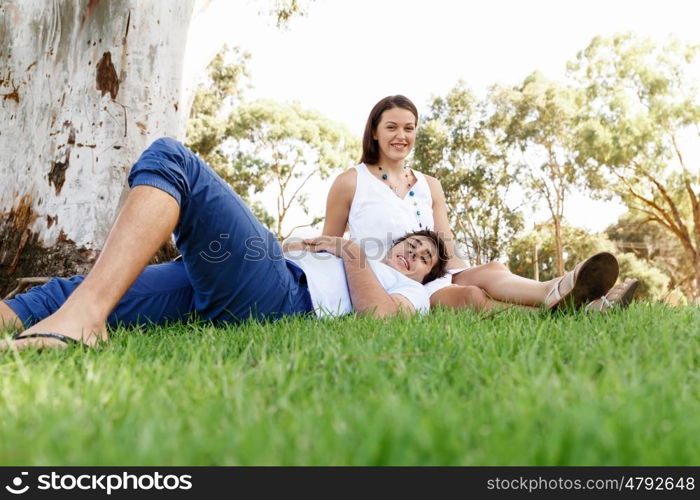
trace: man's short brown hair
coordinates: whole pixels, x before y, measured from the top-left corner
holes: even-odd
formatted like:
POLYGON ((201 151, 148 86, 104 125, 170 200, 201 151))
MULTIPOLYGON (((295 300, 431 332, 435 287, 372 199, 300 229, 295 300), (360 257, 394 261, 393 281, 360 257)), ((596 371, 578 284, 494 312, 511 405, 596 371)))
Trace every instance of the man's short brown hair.
POLYGON ((446 245, 444 241, 437 232, 427 229, 408 233, 402 237, 395 240, 393 243, 392 247, 412 236, 422 236, 427 238, 436 246, 438 259, 428 274, 423 279, 422 284, 425 284, 438 278, 443 276, 446 272, 446 268, 449 258, 446 245))

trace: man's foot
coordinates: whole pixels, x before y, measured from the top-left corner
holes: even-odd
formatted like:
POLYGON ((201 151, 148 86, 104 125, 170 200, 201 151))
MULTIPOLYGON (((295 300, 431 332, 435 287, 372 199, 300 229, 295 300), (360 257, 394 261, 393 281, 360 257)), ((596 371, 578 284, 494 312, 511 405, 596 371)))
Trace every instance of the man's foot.
POLYGON ((14 341, 32 338, 48 338, 58 340, 68 345, 78 345, 83 343, 70 337, 61 334, 55 333, 28 333, 24 334, 20 332, 16 332, 12 337, 14 341))
POLYGON ((568 306, 576 309, 585 303, 605 295, 618 278, 619 266, 615 257, 607 252, 601 252, 580 263, 571 271, 554 281, 551 289, 545 299, 544 304, 548 309, 553 311, 568 306))
POLYGON ((634 278, 627 278, 624 282, 620 283, 615 286, 605 295, 593 301, 586 306, 586 310, 601 312, 606 312, 614 307, 619 308, 626 308, 632 300, 639 284, 639 280, 634 278))
POLYGON ((30 328, 17 334, 18 338, 14 341, 14 345, 18 350, 28 347, 47 348, 66 348, 72 340, 83 343, 88 346, 93 346, 100 342, 108 339, 106 325, 82 320, 78 315, 60 310, 34 325, 30 328))

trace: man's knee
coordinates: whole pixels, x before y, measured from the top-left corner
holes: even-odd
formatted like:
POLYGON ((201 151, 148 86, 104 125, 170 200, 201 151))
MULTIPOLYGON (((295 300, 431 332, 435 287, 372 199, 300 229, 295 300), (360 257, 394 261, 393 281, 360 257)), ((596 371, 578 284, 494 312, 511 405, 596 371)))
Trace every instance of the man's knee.
POLYGON ((128 178, 128 185, 132 188, 140 184, 144 184, 161 189, 172 195, 179 202, 188 194, 193 170, 199 163, 192 159, 196 156, 181 143, 169 137, 164 137, 156 140, 143 152, 131 168, 128 178))
POLYGON ((184 168, 188 162, 187 158, 195 154, 183 144, 175 139, 168 137, 161 137, 152 142, 143 152, 139 160, 155 159, 159 163, 163 160, 167 160, 168 164, 184 168))
POLYGON ((173 151, 177 151, 185 147, 182 143, 170 137, 161 137, 152 142, 151 144, 147 149, 155 148, 160 150, 173 151))

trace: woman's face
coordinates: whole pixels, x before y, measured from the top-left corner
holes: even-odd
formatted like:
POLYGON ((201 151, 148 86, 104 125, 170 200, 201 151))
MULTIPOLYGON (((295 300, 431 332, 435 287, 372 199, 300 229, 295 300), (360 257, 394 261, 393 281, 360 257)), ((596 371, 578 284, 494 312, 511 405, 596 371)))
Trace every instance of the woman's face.
POLYGON ((378 141, 380 156, 380 160, 401 161, 405 159, 411 151, 415 142, 416 134, 416 118, 411 111, 401 108, 393 108, 383 112, 381 118, 374 135, 374 139, 378 141))

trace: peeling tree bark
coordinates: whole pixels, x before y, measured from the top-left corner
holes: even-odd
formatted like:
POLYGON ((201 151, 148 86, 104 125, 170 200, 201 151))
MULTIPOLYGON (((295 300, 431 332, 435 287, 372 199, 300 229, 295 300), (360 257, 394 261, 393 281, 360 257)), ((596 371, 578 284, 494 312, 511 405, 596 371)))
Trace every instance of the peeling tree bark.
POLYGON ((86 271, 94 261, 127 190, 126 179, 130 166, 153 139, 165 135, 182 139, 192 99, 182 77, 188 29, 197 1, 189 0, 147 2, 136 0, 0 0, 0 169, 0 293, 10 290, 17 276, 67 275, 86 271))

